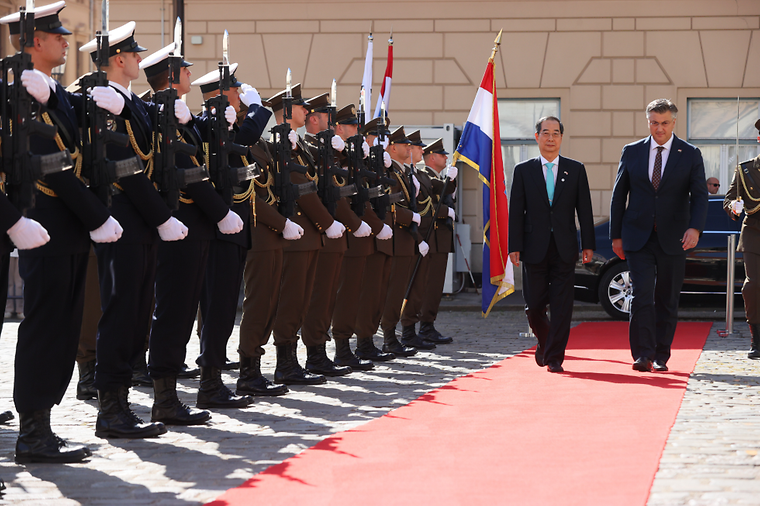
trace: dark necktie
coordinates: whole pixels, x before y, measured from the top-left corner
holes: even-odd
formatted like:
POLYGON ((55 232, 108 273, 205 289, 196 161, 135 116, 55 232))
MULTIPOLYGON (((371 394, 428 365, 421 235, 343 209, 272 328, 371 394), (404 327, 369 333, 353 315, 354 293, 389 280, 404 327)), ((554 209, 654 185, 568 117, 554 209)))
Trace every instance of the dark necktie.
POLYGON ((656 192, 657 191, 661 180, 662 158, 662 150, 665 148, 662 146, 657 146, 657 152, 654 164, 652 179, 652 184, 656 192))

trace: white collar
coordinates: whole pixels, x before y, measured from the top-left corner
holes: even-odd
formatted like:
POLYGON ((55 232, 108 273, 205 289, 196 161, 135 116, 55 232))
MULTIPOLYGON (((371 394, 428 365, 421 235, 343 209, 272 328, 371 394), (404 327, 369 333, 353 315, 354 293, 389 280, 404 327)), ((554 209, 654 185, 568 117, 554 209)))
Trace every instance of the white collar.
POLYGON ((125 95, 127 99, 131 100, 132 98, 132 93, 121 85, 120 84, 113 81, 109 81, 109 85, 121 92, 125 95))
MULTIPOLYGON (((665 149, 668 153, 671 149, 672 144, 675 136, 672 133, 671 136, 668 141, 661 146, 665 149)), ((653 150, 657 148, 659 146, 652 136, 650 144, 650 149, 653 150)))
POLYGON ((548 163, 554 163, 553 167, 554 167, 558 166, 559 154, 554 160, 550 161, 543 157, 543 155, 540 155, 540 158, 542 166, 544 166, 548 163))

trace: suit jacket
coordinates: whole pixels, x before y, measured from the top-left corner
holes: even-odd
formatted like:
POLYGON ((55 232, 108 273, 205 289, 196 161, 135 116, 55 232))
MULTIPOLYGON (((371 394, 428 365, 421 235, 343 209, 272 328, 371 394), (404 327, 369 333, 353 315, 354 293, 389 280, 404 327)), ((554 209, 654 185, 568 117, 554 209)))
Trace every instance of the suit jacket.
POLYGON ((702 155, 698 148, 674 136, 673 141, 658 190, 656 192, 649 178, 648 170, 651 136, 628 145, 623 148, 612 196, 610 218, 610 239, 622 238, 624 251, 638 251, 647 243, 656 222, 659 242, 664 252, 670 255, 685 254, 681 242, 684 232, 690 227, 702 232, 707 214, 707 193, 702 155))
POLYGON ((553 203, 550 207, 540 157, 520 163, 515 168, 509 208, 509 221, 508 246, 509 252, 521 252, 520 260, 527 263, 538 263, 546 257, 552 233, 561 259, 566 262, 576 262, 579 250, 575 220, 576 212, 580 226, 582 249, 595 249, 593 213, 587 176, 584 165, 577 161, 560 156, 553 203))

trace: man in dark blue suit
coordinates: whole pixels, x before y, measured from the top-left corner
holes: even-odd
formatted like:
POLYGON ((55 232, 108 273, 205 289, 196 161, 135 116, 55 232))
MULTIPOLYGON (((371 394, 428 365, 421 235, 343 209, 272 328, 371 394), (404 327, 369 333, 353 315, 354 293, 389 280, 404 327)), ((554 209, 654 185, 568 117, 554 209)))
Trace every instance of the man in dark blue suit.
POLYGON ((583 262, 587 263, 592 258, 595 242, 592 205, 586 171, 582 163, 559 155, 564 129, 557 117, 544 117, 537 122, 535 137, 539 145, 540 157, 520 163, 515 167, 509 207, 509 256, 514 266, 523 263, 523 291, 529 323, 538 341, 535 357, 538 366, 546 365, 549 372, 563 372, 562 364, 569 336, 574 297, 574 271, 579 249, 575 219, 576 212, 580 226, 583 262), (547 316, 547 304, 551 309, 551 321, 547 316))
POLYGON ((707 191, 705 181, 703 160, 699 149, 673 135, 678 109, 674 103, 666 99, 656 99, 647 106, 646 113, 651 136, 623 147, 611 203, 610 235, 615 253, 622 259, 627 259, 631 273, 633 288, 633 298, 629 328, 629 337, 632 355, 634 359, 633 369, 639 371, 666 371, 677 320, 678 301, 684 277, 686 252, 697 244, 707 213, 707 191))

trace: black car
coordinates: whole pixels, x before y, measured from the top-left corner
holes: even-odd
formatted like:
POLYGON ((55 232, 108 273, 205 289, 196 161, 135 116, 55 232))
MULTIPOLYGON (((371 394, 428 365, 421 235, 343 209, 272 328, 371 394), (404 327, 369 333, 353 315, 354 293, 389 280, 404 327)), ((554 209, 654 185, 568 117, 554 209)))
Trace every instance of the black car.
MULTIPOLYGON (((607 313, 615 319, 628 320, 632 298, 632 289, 629 269, 626 261, 619 259, 612 249, 612 242, 609 237, 609 221, 606 220, 595 227, 596 243, 597 248, 591 262, 584 264, 579 259, 575 271, 575 299, 580 301, 600 303, 607 313)), ((724 195, 709 195, 708 214, 704 230, 696 247, 688 253, 686 261, 685 278, 681 293, 703 295, 725 295, 727 278, 726 266, 727 238, 729 234, 739 234, 742 220, 733 221, 723 209, 724 195)), ((745 276, 742 255, 737 251, 735 263, 735 294, 740 294, 742 284, 745 276)))

